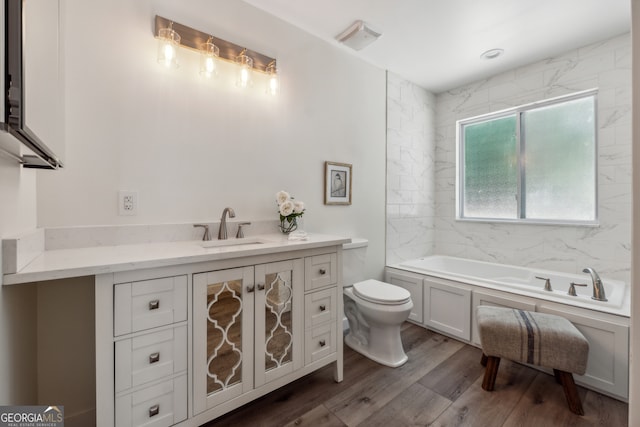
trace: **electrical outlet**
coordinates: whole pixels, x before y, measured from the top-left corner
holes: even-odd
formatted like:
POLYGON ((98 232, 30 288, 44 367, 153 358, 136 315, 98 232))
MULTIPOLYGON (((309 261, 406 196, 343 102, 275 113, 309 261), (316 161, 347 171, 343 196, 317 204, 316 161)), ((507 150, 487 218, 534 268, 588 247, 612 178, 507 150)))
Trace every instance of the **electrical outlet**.
POLYGON ((137 192, 129 191, 118 191, 118 212, 120 216, 132 216, 137 215, 138 203, 138 196, 137 192))

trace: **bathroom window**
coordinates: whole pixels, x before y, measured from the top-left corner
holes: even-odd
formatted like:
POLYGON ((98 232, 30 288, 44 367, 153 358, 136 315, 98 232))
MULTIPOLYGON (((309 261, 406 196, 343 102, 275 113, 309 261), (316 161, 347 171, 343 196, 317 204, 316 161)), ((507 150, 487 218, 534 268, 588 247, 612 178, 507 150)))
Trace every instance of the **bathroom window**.
POLYGON ((457 219, 543 223, 597 224, 597 212, 596 90, 589 91, 526 105, 474 118, 458 121, 458 134, 457 219))

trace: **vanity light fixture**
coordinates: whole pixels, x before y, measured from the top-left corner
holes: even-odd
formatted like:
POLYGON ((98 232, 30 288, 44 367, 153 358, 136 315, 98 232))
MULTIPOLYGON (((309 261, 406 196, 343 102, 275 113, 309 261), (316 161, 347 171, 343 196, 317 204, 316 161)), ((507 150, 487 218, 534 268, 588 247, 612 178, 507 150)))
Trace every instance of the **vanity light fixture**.
POLYGON ((162 28, 158 30, 158 62, 163 64, 169 68, 178 68, 177 53, 178 48, 180 45, 181 36, 173 29, 173 22, 170 22, 168 27, 162 28))
POLYGON ((225 40, 156 15, 154 33, 160 44, 158 55, 158 61, 169 66, 177 66, 176 56, 178 45, 191 50, 200 53, 200 73, 208 77, 216 74, 218 59, 237 64, 238 68, 236 84, 243 88, 252 86, 253 73, 257 72, 265 75, 268 80, 268 88, 267 93, 274 94, 278 92, 280 84, 277 73, 275 58, 248 49, 225 40))
POLYGON ((266 70, 268 77, 267 94, 273 95, 277 95, 279 93, 280 85, 279 78, 276 66, 276 60, 274 60, 268 64, 266 70))
POLYGON ((217 66, 216 62, 219 56, 219 49, 212 41, 211 35, 208 40, 202 46, 200 51, 201 57, 200 74, 208 78, 217 74, 217 66))
POLYGON ((246 49, 243 49, 241 53, 234 59, 239 68, 237 72, 236 85, 241 88, 246 88, 252 86, 252 79, 253 59, 246 55, 246 49))

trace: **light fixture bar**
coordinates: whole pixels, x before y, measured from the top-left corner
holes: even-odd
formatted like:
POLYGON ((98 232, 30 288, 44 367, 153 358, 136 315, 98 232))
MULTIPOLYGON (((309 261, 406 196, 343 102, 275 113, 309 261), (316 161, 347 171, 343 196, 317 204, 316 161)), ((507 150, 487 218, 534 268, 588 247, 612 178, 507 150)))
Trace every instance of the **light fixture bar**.
POLYGON ((209 40, 219 48, 219 58, 230 62, 234 62, 236 57, 244 50, 244 54, 250 57, 253 61, 254 70, 264 73, 266 73, 268 65, 276 59, 248 49, 243 46, 237 45, 228 41, 212 36, 207 32, 203 32, 156 15, 155 20, 154 36, 158 37, 160 29, 171 27, 181 36, 180 45, 183 47, 189 48, 199 52, 204 44, 209 40))

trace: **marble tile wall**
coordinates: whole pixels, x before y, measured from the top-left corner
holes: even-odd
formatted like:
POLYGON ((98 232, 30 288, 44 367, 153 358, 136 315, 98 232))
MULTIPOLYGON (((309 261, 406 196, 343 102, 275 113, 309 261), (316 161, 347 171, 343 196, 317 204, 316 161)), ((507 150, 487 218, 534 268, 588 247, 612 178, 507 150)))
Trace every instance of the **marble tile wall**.
MULTIPOLYGON (((422 230, 415 230, 416 234, 428 233, 432 237, 435 229, 434 253, 488 261, 578 273, 586 266, 593 266, 604 276, 630 281, 631 217, 631 43, 629 33, 588 46, 437 95, 435 165, 428 161, 424 169, 435 168, 435 218, 433 228, 429 225, 422 230), (592 88, 598 88, 598 175, 599 227, 531 225, 494 223, 461 222, 455 220, 456 144, 456 120, 592 88)), ((425 198, 432 198, 434 189, 428 189, 425 198)), ((398 83, 388 85, 395 90, 398 83)), ((390 210, 399 209, 390 203, 390 210)), ((390 174, 389 182, 397 178, 390 174)))
POLYGON ((435 182, 435 95, 393 73, 387 73, 387 184, 386 261, 389 265, 403 260, 419 257, 431 252, 434 246, 435 182))

